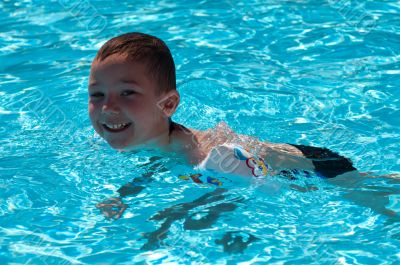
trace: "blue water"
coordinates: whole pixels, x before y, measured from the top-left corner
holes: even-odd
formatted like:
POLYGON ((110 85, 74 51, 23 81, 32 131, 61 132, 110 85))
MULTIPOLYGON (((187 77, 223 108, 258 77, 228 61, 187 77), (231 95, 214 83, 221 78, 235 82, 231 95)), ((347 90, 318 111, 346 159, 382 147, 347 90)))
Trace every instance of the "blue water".
POLYGON ((173 120, 196 129, 207 129, 224 120, 238 133, 252 135, 271 142, 285 142, 328 147, 352 159, 358 170, 379 175, 400 172, 400 63, 400 5, 398 1, 271 1, 134 1, 0 1, 0 264, 237 264, 304 264, 392 264, 400 261, 400 189, 398 180, 382 178, 365 180, 355 188, 339 187, 320 179, 272 180, 262 185, 221 190, 180 180, 177 176, 192 169, 167 158, 152 159, 152 154, 117 153, 95 136, 87 115, 87 82, 91 61, 100 45, 110 38, 124 32, 139 31, 155 35, 166 41, 172 52, 177 66, 177 80, 182 102, 173 120), (138 177, 141 191, 123 201, 129 206, 122 218, 116 221, 106 219, 94 205, 117 194, 116 189, 138 177), (304 187, 315 185, 319 190, 300 192, 290 187, 294 184, 304 187), (373 210, 380 204, 389 212, 373 210))

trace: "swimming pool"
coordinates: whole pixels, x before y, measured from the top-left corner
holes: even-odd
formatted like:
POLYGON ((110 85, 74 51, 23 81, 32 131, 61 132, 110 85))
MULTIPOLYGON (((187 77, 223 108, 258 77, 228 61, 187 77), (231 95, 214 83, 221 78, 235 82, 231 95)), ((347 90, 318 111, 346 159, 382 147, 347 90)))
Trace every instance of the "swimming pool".
POLYGON ((189 2, 125 1, 28 1, 1 1, 0 35, 1 80, 0 93, 0 263, 27 264, 204 264, 296 264, 300 263, 327 264, 391 264, 399 261, 400 223, 396 217, 370 210, 372 205, 385 204, 388 210, 399 213, 399 183, 390 179, 369 179, 357 188, 339 188, 321 179, 271 180, 264 186, 239 187, 222 190, 181 180, 177 175, 192 171, 186 165, 178 165, 170 158, 155 159, 149 154, 128 154, 115 152, 95 136, 87 114, 87 80, 91 60, 102 43, 109 38, 123 32, 140 31, 155 35, 166 41, 172 52, 177 66, 177 79, 182 101, 174 120, 197 129, 208 129, 224 119, 237 133, 253 135, 272 142, 285 142, 328 147, 352 159, 359 170, 380 175, 400 171, 399 153, 400 121, 400 57, 399 18, 400 4, 396 1, 236 1, 230 0, 189 2), (106 220, 94 205, 116 194, 117 189, 136 178, 139 189, 136 195, 124 199, 129 207, 122 218, 116 221, 106 220), (303 186, 317 185, 318 190, 302 192, 291 189, 292 184, 303 186), (349 192, 370 200, 347 200, 349 192))

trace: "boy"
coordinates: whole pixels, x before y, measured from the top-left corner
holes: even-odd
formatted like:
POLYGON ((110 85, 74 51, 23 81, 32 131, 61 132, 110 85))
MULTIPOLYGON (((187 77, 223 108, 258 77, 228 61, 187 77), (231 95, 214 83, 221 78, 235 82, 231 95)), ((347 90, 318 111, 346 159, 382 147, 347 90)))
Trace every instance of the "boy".
POLYGON ((201 168, 247 177, 256 177, 277 174, 283 172, 287 174, 290 170, 297 169, 308 171, 313 171, 322 176, 329 178, 356 172, 350 160, 326 149, 298 145, 266 143, 244 135, 237 135, 224 123, 219 124, 214 130, 200 131, 186 128, 182 125, 172 122, 171 118, 178 106, 181 97, 176 89, 175 65, 170 51, 163 41, 153 36, 141 33, 128 33, 114 38, 106 42, 98 52, 92 64, 89 85, 89 113, 92 124, 97 133, 109 143, 115 149, 129 151, 146 148, 156 148, 163 152, 177 155, 188 162, 201 168))
MULTIPOLYGON (((175 66, 170 51, 163 41, 150 35, 139 33, 128 33, 109 40, 101 47, 93 61, 90 74, 89 87, 89 113, 92 124, 97 133, 109 143, 111 147, 124 151, 131 151, 141 149, 157 149, 169 156, 173 155, 201 169, 209 169, 229 174, 237 178, 251 179, 255 177, 274 175, 295 179, 299 172, 308 177, 312 171, 334 183, 343 187, 355 187, 362 181, 362 177, 353 166, 350 160, 327 149, 300 145, 266 143, 245 135, 237 135, 225 123, 220 123, 216 128, 205 131, 198 131, 173 122, 171 118, 178 106, 180 97, 176 89, 175 66)), ((233 203, 221 203, 211 207, 207 215, 198 220, 191 221, 189 212, 198 206, 207 205, 223 199, 225 189, 216 189, 191 202, 179 204, 163 210, 153 216, 152 220, 165 220, 159 229, 147 235, 148 242, 142 248, 149 249, 156 245, 165 235, 172 223, 177 220, 184 220, 185 229, 194 230, 213 225, 221 211, 233 211, 237 206, 233 203)), ((120 196, 97 204, 97 206, 107 218, 119 219, 127 207, 122 201, 123 197, 141 192, 146 186, 140 184, 151 175, 149 171, 149 175, 135 179, 118 190, 120 196)), ((397 216, 395 212, 385 207, 388 202, 388 196, 395 192, 355 191, 349 190, 345 197, 361 205, 369 207, 379 213, 389 216, 397 216)), ((212 178, 200 179, 201 173, 189 176, 180 176, 198 183, 207 182, 218 186, 222 183, 212 178)), ((300 191, 310 191, 317 187, 306 188, 290 185, 300 191)), ((226 249, 230 246, 224 242, 232 236, 228 233, 221 241, 226 249)), ((251 240, 244 243, 240 241, 241 245, 251 244, 251 240)))
MULTIPOLYGON (((270 175, 277 175, 294 179, 297 174, 293 174, 301 171, 307 178, 312 171, 338 185, 350 187, 362 180, 360 176, 350 160, 327 149, 300 145, 266 143, 248 136, 235 134, 226 124, 220 123, 216 128, 205 131, 198 131, 173 122, 171 118, 179 104, 180 96, 176 88, 175 66, 170 51, 163 41, 153 36, 141 33, 127 33, 109 40, 101 47, 93 61, 90 74, 89 87, 89 113, 92 124, 97 133, 109 143, 111 147, 119 150, 128 151, 143 149, 157 149, 164 153, 184 160, 200 169, 207 169, 229 174, 237 179, 250 179, 270 175)), ((119 191, 120 196, 98 204, 104 215, 118 219, 127 207, 120 199, 125 196, 138 193, 144 188, 136 183, 124 185, 119 191)), ((201 179, 201 173, 189 176, 180 176, 198 183, 206 182, 219 186, 221 182, 211 177, 201 179)), ((379 212, 387 214, 384 204, 378 206, 368 205, 379 212)), ((351 199, 355 201, 361 200, 356 193, 351 199)))

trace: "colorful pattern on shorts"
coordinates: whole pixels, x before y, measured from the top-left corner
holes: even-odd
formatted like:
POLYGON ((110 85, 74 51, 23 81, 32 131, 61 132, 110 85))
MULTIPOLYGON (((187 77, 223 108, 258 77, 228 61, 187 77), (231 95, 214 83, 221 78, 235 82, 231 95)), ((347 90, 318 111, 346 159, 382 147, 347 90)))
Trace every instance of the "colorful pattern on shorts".
POLYGON ((264 159, 258 157, 253 155, 252 153, 247 150, 239 146, 235 146, 234 149, 234 154, 235 158, 246 161, 246 165, 251 169, 253 176, 258 177, 265 176, 267 175, 269 170, 271 170, 270 165, 269 167, 267 163, 265 163, 264 159))
POLYGON ((209 184, 217 186, 222 186, 223 184, 225 182, 231 182, 230 180, 226 178, 217 178, 210 176, 205 176, 202 174, 198 173, 196 174, 185 175, 181 175, 180 174, 179 179, 184 180, 191 180, 195 183, 200 184, 209 184), (223 182, 221 180, 222 179, 225 181, 223 182))

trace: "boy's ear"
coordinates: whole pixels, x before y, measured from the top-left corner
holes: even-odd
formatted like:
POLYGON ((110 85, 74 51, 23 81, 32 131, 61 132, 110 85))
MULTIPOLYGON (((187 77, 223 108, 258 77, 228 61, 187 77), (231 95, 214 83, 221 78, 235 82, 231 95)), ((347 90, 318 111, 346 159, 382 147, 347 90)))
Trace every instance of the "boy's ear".
POLYGON ((178 106, 180 101, 180 96, 176 89, 165 94, 157 104, 163 113, 166 117, 171 117, 174 113, 176 110, 178 106))

